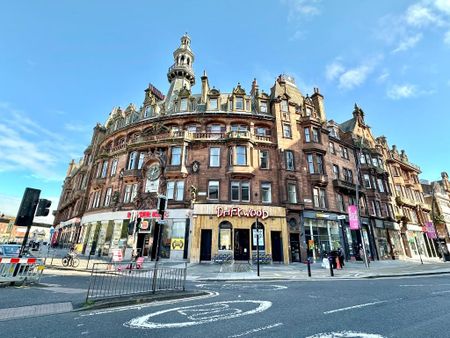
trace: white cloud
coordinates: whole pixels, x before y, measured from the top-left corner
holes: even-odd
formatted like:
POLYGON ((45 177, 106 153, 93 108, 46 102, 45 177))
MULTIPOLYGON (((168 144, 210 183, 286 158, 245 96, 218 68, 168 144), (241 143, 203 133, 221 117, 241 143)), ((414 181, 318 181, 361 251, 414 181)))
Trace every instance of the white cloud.
POLYGON ((69 131, 79 132, 88 133, 92 132, 92 129, 90 125, 86 124, 81 124, 74 122, 70 123, 66 123, 63 128, 69 131))
POLYGON ((0 149, 2 161, 0 161, 0 172, 11 172, 18 173, 22 172, 44 181, 57 181, 62 182, 65 176, 66 165, 70 160, 70 156, 81 154, 82 148, 67 141, 63 135, 51 131, 41 126, 22 112, 16 109, 9 104, 4 102, 0 102, 0 115, 5 117, 0 122, 0 149))
POLYGON ((289 39, 290 41, 303 40, 305 37, 305 32, 301 30, 297 30, 289 39))
POLYGON ((415 86, 410 84, 406 84, 402 85, 394 85, 390 88, 389 88, 387 92, 387 96, 392 99, 395 100, 406 98, 408 98, 417 94, 417 90, 415 86))
POLYGON ((445 44, 450 46, 450 30, 446 32, 444 36, 444 42, 445 44))
POLYGON ((412 48, 422 39, 423 35, 422 33, 418 33, 418 34, 408 37, 400 42, 397 47, 391 52, 396 53, 397 53, 401 51, 405 51, 411 48, 412 48))
POLYGON ((448 0, 435 0, 434 5, 438 10, 447 14, 450 15, 450 1, 448 0))
POLYGON ((375 56, 377 57, 368 58, 363 62, 359 65, 355 66, 351 68, 346 68, 339 59, 334 61, 326 67, 325 75, 327 79, 331 81, 336 79, 338 82, 338 87, 342 89, 349 90, 359 86, 363 84, 366 80, 369 74, 373 72, 375 68, 378 63, 383 57, 382 55, 375 56))
POLYGON ((282 0, 282 2, 288 6, 288 20, 291 21, 296 20, 300 16, 304 17, 318 15, 320 11, 318 4, 321 1, 317 0, 282 0))
POLYGON ((377 82, 379 83, 381 83, 385 82, 390 75, 391 74, 387 71, 389 70, 384 69, 381 74, 377 77, 377 82))
POLYGON ((335 79, 342 74, 345 70, 344 66, 339 62, 338 61, 334 61, 334 62, 328 65, 327 64, 325 75, 327 80, 331 81, 335 79))
POLYGON ((412 26, 419 27, 424 27, 430 25, 438 25, 442 24, 441 19, 429 8, 422 4, 417 3, 413 5, 408 8, 405 14, 406 23, 412 26))

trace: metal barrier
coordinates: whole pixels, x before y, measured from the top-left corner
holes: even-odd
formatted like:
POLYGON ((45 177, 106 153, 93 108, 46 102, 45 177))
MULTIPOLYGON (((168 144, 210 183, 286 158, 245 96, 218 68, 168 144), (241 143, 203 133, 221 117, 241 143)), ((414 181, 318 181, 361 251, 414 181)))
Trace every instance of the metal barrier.
POLYGON ((187 268, 185 263, 185 268, 178 268, 158 266, 156 269, 143 266, 137 269, 135 262, 115 262, 113 263, 95 263, 92 269, 90 282, 87 294, 86 301, 128 296, 160 291, 164 291, 185 290, 186 274, 187 268))
POLYGON ((0 258, 0 283, 23 282, 39 282, 40 278, 45 267, 41 259, 33 258, 0 258))

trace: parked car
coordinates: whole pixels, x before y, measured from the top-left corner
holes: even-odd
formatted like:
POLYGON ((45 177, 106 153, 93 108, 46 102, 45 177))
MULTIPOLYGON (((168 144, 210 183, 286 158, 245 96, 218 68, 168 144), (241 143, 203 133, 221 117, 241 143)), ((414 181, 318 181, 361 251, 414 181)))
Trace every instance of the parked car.
POLYGON ((1 245, 0 246, 0 257, 18 257, 20 252, 21 245, 11 244, 3 244, 1 245))

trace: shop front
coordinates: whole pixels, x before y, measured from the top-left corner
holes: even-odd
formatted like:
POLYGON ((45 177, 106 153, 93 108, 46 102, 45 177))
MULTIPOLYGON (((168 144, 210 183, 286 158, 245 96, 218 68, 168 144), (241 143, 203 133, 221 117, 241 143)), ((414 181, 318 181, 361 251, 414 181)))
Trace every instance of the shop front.
POLYGON ((423 234, 422 227, 418 225, 414 224, 407 224, 406 231, 406 237, 408 241, 409 246, 412 257, 416 258, 423 257, 431 257, 427 250, 425 240, 423 234))
POLYGON ((374 219, 375 226, 373 230, 376 245, 379 259, 390 259, 392 258, 391 253, 391 249, 389 245, 388 239, 388 235, 387 230, 384 225, 384 221, 380 219, 374 219))
POLYGON ((311 211, 303 211, 304 225, 304 230, 307 247, 307 255, 317 261, 322 260, 325 255, 332 251, 345 247, 342 232, 340 231, 341 227, 339 214, 326 213, 311 211))
POLYGON ((156 244, 160 235, 160 257, 164 259, 179 260, 187 259, 188 254, 189 230, 189 209, 167 209, 163 222, 156 210, 144 210, 122 211, 103 213, 98 213, 84 216, 82 222, 84 229, 82 240, 83 246, 83 253, 87 255, 93 255, 106 256, 111 255, 113 249, 121 249, 123 253, 124 259, 131 259, 134 250, 138 256, 147 257, 153 260, 156 256, 156 244), (140 222, 136 221, 140 218, 140 222))
POLYGON ((387 239, 389 247, 389 252, 392 259, 398 259, 405 256, 405 252, 402 240, 401 238, 400 227, 398 223, 389 221, 384 221, 384 225, 386 229, 387 235, 387 239))
POLYGON ((68 248, 78 243, 82 231, 82 227, 80 222, 80 218, 72 218, 72 219, 62 222, 56 226, 55 230, 57 234, 56 240, 52 245, 57 245, 62 248, 68 248))
POLYGON ((190 262, 209 262, 218 257, 228 257, 237 262, 246 262, 256 259, 258 250, 261 257, 270 257, 272 261, 287 264, 289 260, 288 243, 289 245, 285 208, 256 205, 236 205, 206 204, 196 203, 194 207, 192 218, 192 242, 190 256, 190 262))

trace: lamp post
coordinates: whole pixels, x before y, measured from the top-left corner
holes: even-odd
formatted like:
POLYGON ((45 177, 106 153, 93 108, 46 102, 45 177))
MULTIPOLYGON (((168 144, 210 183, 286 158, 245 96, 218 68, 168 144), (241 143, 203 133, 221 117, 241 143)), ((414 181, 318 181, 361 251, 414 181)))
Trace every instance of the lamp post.
POLYGON ((360 215, 359 200, 359 196, 360 174, 360 162, 362 151, 362 145, 364 138, 364 136, 358 140, 354 139, 354 142, 358 141, 359 145, 357 153, 356 166, 357 175, 356 186, 356 205, 358 221, 360 227, 360 231, 363 251, 364 258, 364 261, 366 268, 369 268, 367 254, 364 237, 363 235, 361 219, 360 215))
POLYGON ((439 239, 437 228, 435 222, 434 206, 435 202, 436 183, 435 182, 432 186, 432 193, 431 212, 431 219, 434 229, 436 238, 432 239, 435 244, 434 240, 437 241, 438 245, 438 249, 440 252, 442 256, 443 261, 445 262, 444 250, 443 250, 441 241, 439 239))
POLYGON ((259 250, 259 228, 258 219, 256 216, 256 240, 257 258, 257 275, 259 278, 260 274, 260 267, 259 250))

